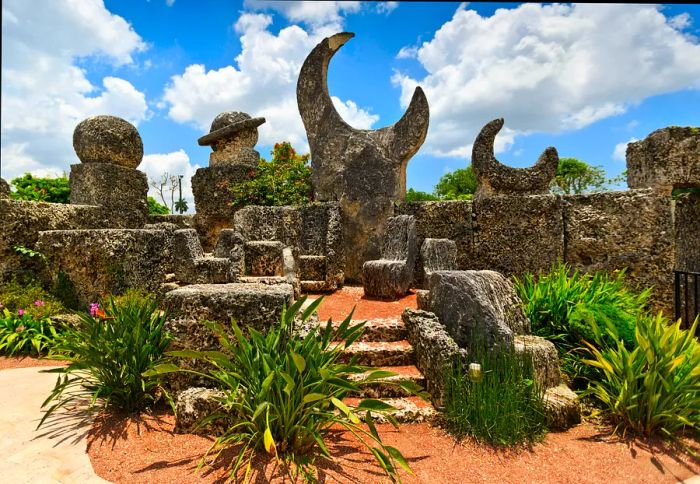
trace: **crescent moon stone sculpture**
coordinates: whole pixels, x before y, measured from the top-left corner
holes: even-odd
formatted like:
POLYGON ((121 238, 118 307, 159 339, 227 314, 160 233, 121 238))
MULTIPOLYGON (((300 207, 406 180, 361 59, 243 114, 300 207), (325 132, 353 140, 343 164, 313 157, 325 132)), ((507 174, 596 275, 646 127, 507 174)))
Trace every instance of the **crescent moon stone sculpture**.
POLYGON ((534 166, 527 168, 515 168, 504 165, 498 161, 494 155, 494 139, 503 126, 504 120, 500 118, 487 123, 481 130, 474 143, 472 153, 472 169, 477 178, 477 198, 483 196, 517 194, 524 195, 549 193, 550 185, 556 174, 559 158, 555 147, 548 147, 542 154, 534 166))
POLYGON ((339 201, 343 215, 344 243, 346 254, 345 279, 357 281, 361 277, 363 261, 378 258, 380 240, 387 218, 393 214, 393 202, 404 199, 406 190, 406 168, 409 160, 419 149, 426 137, 429 121, 428 102, 421 88, 416 88, 408 109, 396 124, 376 130, 362 130, 353 128, 344 121, 334 107, 327 87, 327 72, 331 57, 355 34, 339 33, 324 39, 309 54, 301 69, 297 85, 298 108, 306 130, 310 146, 313 171, 312 179, 316 201, 339 201))

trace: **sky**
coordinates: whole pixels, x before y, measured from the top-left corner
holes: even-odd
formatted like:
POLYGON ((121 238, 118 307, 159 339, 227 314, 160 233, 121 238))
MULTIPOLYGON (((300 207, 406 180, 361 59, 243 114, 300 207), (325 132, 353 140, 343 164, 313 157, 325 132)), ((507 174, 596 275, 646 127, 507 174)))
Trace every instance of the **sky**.
POLYGON ((395 123, 406 109, 416 85, 424 88, 430 107, 430 127, 424 144, 407 166, 407 187, 430 192, 443 174, 469 165, 472 143, 483 124, 503 116, 505 125, 495 142, 499 161, 517 167, 531 166, 546 147, 555 145, 561 157, 575 157, 604 168, 611 179, 625 169, 624 153, 628 142, 642 139, 655 130, 670 125, 700 125, 700 5, 552 4, 413 2, 299 2, 196 0, 2 0, 1 176, 9 180, 26 172, 43 176, 70 172, 70 165, 78 162, 72 147, 72 131, 83 118, 100 114, 118 115, 137 125, 143 141, 145 157, 139 168, 155 180, 164 172, 183 176, 183 193, 193 211, 194 207, 189 179, 198 168, 207 166, 210 148, 198 146, 197 139, 208 131, 213 118, 222 111, 242 111, 267 118, 256 149, 268 160, 274 143, 287 140, 300 152, 308 152, 308 143, 296 102, 296 82, 303 60, 324 37, 345 30, 356 34, 332 59, 328 74, 329 91, 341 116, 356 129, 375 129, 395 123))

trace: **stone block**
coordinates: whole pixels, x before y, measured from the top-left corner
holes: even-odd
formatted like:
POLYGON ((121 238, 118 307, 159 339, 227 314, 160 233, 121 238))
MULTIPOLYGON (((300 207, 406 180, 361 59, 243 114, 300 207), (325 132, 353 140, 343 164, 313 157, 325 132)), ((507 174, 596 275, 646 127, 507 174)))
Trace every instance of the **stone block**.
POLYGON ((0 199, 5 199, 10 198, 11 189, 7 181, 2 178, 0 178, 0 199))
POLYGON ((475 344, 486 345, 491 348, 499 346, 512 346, 515 336, 530 333, 530 323, 523 311, 521 301, 515 292, 512 282, 501 274, 493 271, 438 271, 431 274, 429 282, 431 311, 435 313, 460 348, 473 349, 475 344))
POLYGON ((656 130, 643 140, 628 144, 626 157, 627 161, 627 183, 630 188, 654 188, 670 195, 672 188, 693 187, 700 187, 700 127, 678 127, 674 126, 656 130))
POLYGON ((626 268, 629 282, 640 287, 654 286, 654 298, 656 309, 663 309, 667 311, 671 310, 674 256, 674 235, 672 202, 670 197, 651 189, 565 196, 564 214, 567 237, 565 261, 573 266, 586 272, 604 271, 609 272, 626 268))
POLYGON ((475 217, 475 258, 467 267, 471 269, 483 269, 494 270, 510 275, 549 269, 556 262, 564 258, 564 227, 562 198, 554 195, 539 195, 523 196, 512 195, 504 196, 485 197, 474 201, 473 206, 475 217))
POLYGON ((226 395, 223 391, 201 387, 191 387, 178 393, 176 400, 176 408, 174 433, 181 434, 216 435, 222 435, 227 429, 227 418, 217 419, 204 426, 199 426, 199 423, 205 418, 216 413, 226 413, 218 400, 226 395))
POLYGON ((575 393, 564 384, 561 384, 555 387, 547 389, 544 396, 545 414, 549 430, 554 431, 563 431, 580 423, 581 421, 581 412, 578 398, 575 393))
POLYGON ((530 335, 516 335, 514 341, 514 348, 516 353, 527 357, 532 361, 535 378, 539 385, 544 389, 555 387, 561 383, 561 377, 558 354, 557 350, 553 343, 541 337, 530 335))
POLYGON ((688 193, 680 195, 676 200, 675 205, 675 219, 676 223, 675 232, 676 256, 675 266, 679 269, 690 271, 700 272, 700 193, 688 193))
POLYGON ((428 275, 433 272, 444 270, 457 270, 456 258, 457 252, 457 247, 454 241, 446 239, 425 238, 421 247, 421 258, 423 262, 424 271, 428 275))
MULTIPOLYGON (((456 268, 461 269, 473 268, 474 258, 474 236, 472 218, 472 200, 459 201, 408 202, 397 205, 396 214, 414 215, 416 222, 417 244, 421 248, 425 238, 449 239, 455 242, 457 249, 456 268)), ((417 258, 414 279, 416 287, 426 287, 422 257, 417 258)))
POLYGON ((305 255, 300 255, 298 259, 299 261, 299 278, 303 281, 325 281, 327 272, 327 256, 305 255))
POLYGON ((110 211, 110 216, 122 221, 119 225, 136 228, 143 226, 146 222, 148 214, 147 196, 148 190, 148 183, 146 174, 138 170, 108 163, 84 163, 71 165, 70 182, 70 203, 76 205, 85 205, 102 206, 110 211))
POLYGON ((427 290, 418 289, 416 292, 417 307, 419 310, 430 311, 430 292, 427 290))
POLYGON ((284 275, 284 264, 283 255, 284 243, 277 241, 250 241, 245 243, 245 274, 253 276, 280 276, 284 275))
POLYGON ((416 256, 416 241, 415 220, 413 216, 405 215, 388 218, 385 236, 382 248, 382 259, 365 262, 363 266, 363 283, 365 295, 382 298, 395 298, 406 294, 412 283, 416 256))

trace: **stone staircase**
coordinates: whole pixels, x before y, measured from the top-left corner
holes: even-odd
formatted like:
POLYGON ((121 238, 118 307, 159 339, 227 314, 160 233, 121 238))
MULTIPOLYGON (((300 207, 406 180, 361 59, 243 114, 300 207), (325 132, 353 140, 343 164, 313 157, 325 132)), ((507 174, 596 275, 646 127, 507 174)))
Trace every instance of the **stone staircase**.
MULTIPOLYGON (((430 420, 435 414, 435 410, 430 403, 392 383, 398 380, 410 380, 425 388, 425 379, 422 373, 416 368, 414 350, 410 343, 406 340, 407 332, 403 322, 397 318, 367 320, 365 330, 361 338, 349 346, 344 352, 342 361, 348 362, 355 356, 358 364, 396 373, 394 376, 379 380, 363 389, 359 393, 350 395, 345 401, 349 406, 355 406, 364 398, 374 398, 382 400, 398 409, 395 415, 398 422, 403 423, 419 422, 430 420)), ((384 423, 385 419, 380 415, 373 415, 377 421, 384 423)), ((334 327, 340 326, 341 321, 333 321, 334 327)), ((364 320, 353 320, 351 324, 359 324, 364 320)), ((321 326, 327 324, 322 321, 321 326)))

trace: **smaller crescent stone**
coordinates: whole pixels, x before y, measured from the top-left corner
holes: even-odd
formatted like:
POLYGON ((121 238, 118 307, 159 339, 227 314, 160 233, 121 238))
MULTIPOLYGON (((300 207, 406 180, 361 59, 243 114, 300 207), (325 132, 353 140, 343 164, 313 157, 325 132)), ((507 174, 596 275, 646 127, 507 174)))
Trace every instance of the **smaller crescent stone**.
POLYGON ((494 155, 494 145, 495 137, 504 125, 504 118, 498 118, 483 126, 474 143, 472 153, 472 167, 478 183, 477 196, 518 194, 523 195, 548 193, 552 181, 556 175, 559 159, 557 151, 554 147, 548 147, 533 166, 528 168, 518 168, 510 167, 499 162, 494 155))

